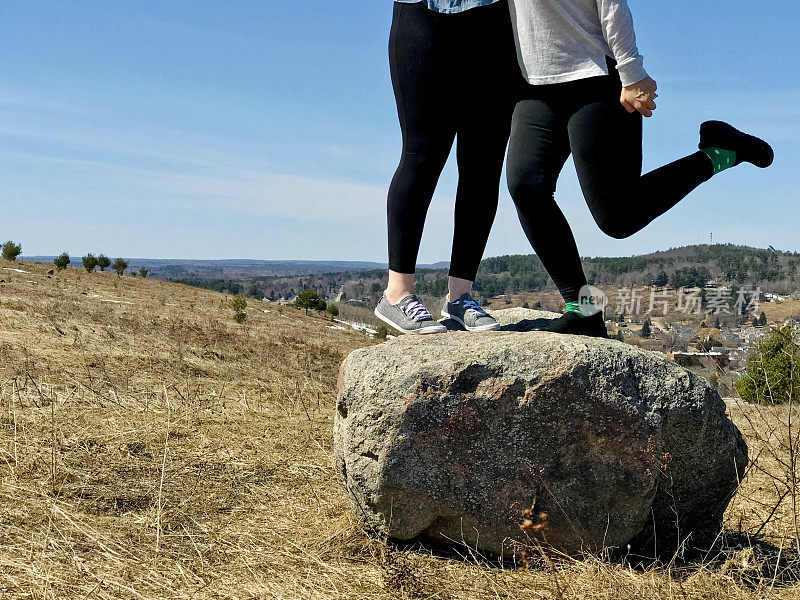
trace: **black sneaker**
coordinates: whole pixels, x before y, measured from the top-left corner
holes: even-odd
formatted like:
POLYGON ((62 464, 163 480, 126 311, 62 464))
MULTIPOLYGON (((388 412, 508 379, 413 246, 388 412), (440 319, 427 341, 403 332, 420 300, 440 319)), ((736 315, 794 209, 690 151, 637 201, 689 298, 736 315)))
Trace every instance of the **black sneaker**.
POLYGON ((749 162, 760 168, 770 167, 774 160, 774 152, 772 148, 766 141, 738 130, 729 124, 719 121, 707 121, 700 126, 700 142, 698 146, 701 150, 709 148, 719 148, 736 152, 736 166, 742 162, 749 162))
POLYGON ((543 331, 565 334, 605 338, 609 338, 603 318, 602 311, 588 317, 584 317, 573 312, 567 312, 550 325, 543 329, 543 331))

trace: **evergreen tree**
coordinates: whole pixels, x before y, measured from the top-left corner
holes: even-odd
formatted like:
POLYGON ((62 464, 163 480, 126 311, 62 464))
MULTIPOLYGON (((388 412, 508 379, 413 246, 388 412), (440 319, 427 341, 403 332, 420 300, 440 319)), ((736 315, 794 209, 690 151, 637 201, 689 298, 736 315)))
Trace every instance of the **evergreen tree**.
POLYGON ((320 298, 316 291, 305 289, 299 293, 294 303, 299 308, 305 309, 305 313, 308 314, 309 309, 315 309, 320 298))
POLYGON ((245 297, 240 295, 236 295, 229 299, 229 305, 234 313, 234 320, 238 323, 243 323, 246 319, 246 313, 247 301, 245 297))
POLYGON ((641 330, 640 334, 642 338, 650 338, 652 334, 651 326, 651 322, 650 318, 647 318, 644 323, 641 330))
POLYGON ((82 257, 82 263, 87 272, 92 272, 98 264, 97 259, 91 252, 84 257, 82 257))
POLYGON ((147 278, 149 271, 145 267, 141 267, 139 271, 139 275, 143 278, 147 278))
POLYGON ((103 254, 99 254, 96 259, 98 268, 99 267, 102 272, 111 265, 111 261, 107 256, 103 254))
POLYGON ((117 258, 111 266, 113 270, 117 272, 118 276, 122 276, 124 272, 128 267, 128 263, 122 258, 117 258))
POLYGON ((750 358, 746 372, 737 383, 737 389, 741 397, 748 402, 776 404, 796 401, 800 396, 800 349, 794 339, 795 333, 792 327, 787 326, 771 332, 759 343, 756 353, 750 358))
POLYGON ((54 261, 54 265, 60 270, 66 269, 70 262, 70 255, 66 252, 62 252, 54 261))
POLYGON ((339 315, 339 310, 337 306, 333 303, 329 303, 327 307, 326 311, 331 317, 331 319, 333 319, 339 315))
POLYGON ((17 244, 10 240, 2 244, 2 257, 7 260, 11 261, 15 261, 21 252, 22 248, 20 244, 17 244))
POLYGON ((263 297, 263 293, 257 284, 253 283, 249 286, 247 293, 248 296, 257 300, 261 300, 263 297))
POLYGON ((703 288, 711 278, 709 270, 702 265, 701 267, 684 267, 677 270, 673 273, 671 281, 672 286, 677 289, 683 287, 696 287, 703 288))

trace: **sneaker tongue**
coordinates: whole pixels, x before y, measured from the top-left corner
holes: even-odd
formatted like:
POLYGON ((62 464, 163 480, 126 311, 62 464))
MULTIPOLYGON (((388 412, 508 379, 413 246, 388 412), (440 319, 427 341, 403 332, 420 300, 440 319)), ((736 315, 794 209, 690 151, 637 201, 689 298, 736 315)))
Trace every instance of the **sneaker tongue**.
POLYGON ((396 305, 404 308, 406 306, 410 303, 414 301, 419 301, 417 297, 415 297, 417 296, 412 294, 402 299, 402 300, 396 305))

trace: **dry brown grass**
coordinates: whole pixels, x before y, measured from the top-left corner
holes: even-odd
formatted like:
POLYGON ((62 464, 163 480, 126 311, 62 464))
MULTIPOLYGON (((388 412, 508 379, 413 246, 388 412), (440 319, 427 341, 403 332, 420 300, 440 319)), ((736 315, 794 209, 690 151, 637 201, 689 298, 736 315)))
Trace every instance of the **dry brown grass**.
MULTIPOLYGON (((331 432, 336 368, 346 352, 371 342, 361 334, 330 329, 329 320, 250 302, 245 326, 237 325, 223 295, 173 284, 72 270, 47 278, 48 265, 0 263, 0 375, 0 598, 137 598, 141 599, 236 598, 473 598, 586 598, 660 600, 668 598, 797 598, 796 571, 789 562, 792 535, 790 509, 784 499, 757 537, 751 537, 775 505, 767 474, 750 473, 728 514, 729 549, 704 560, 638 569, 611 560, 557 561, 528 570, 494 563, 463 547, 459 555, 396 547, 368 537, 353 516, 333 465, 331 432)), ((758 420, 742 418, 750 407, 732 408, 743 429, 758 420)))
POLYGON ((794 300, 790 300, 782 302, 778 302, 762 303, 759 307, 766 315, 770 323, 782 323, 790 318, 800 316, 800 301, 794 300))

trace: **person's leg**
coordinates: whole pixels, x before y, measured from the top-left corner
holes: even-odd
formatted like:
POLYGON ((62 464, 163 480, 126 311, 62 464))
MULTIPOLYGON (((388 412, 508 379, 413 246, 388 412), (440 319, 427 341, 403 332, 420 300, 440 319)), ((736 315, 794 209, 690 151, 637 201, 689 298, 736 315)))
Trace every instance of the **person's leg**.
POLYGON ((508 162, 508 175, 509 187, 525 232, 538 256, 565 300, 566 310, 564 315, 545 329, 550 332, 601 337, 608 337, 601 311, 586 315, 580 304, 580 289, 587 284, 574 237, 567 221, 554 199, 557 178, 569 153, 566 121, 569 111, 570 85, 560 85, 543 94, 549 100, 535 99, 524 100, 518 104, 514 113, 508 162))
POLYGON ((389 269, 388 276, 388 282, 387 287, 384 293, 388 301, 392 304, 396 304, 408 296, 414 294, 415 280, 415 273, 402 273, 389 269))
POLYGON ((459 176, 454 213, 454 233, 449 274, 450 278, 449 299, 456 299, 465 293, 470 293, 482 258, 497 211, 500 181, 510 127, 512 109, 509 102, 502 106, 496 103, 477 110, 470 120, 459 128, 457 143, 457 159, 459 176))
POLYGON ((712 177, 714 171, 707 155, 696 152, 642 176, 642 116, 638 113, 628 113, 619 102, 619 88, 613 77, 599 77, 580 82, 580 94, 583 98, 583 105, 572 114, 568 126, 570 145, 582 190, 594 219, 605 234, 618 239, 629 237, 671 208, 698 186, 712 177))
MULTIPOLYGON (((441 314, 458 322, 469 331, 484 331, 500 329, 499 323, 482 309, 472 297, 472 289, 497 210, 500 180, 511 121, 511 101, 498 102, 484 94, 480 94, 486 101, 471 111, 469 117, 463 120, 458 130, 457 155, 459 178, 455 207, 454 234, 449 276, 449 289, 441 314)), ((483 80, 484 84, 491 85, 493 79, 477 77, 476 83, 483 80)))
POLYGON ((642 116, 638 113, 629 113, 618 103, 620 84, 618 78, 609 76, 587 80, 580 83, 585 104, 573 113, 568 126, 571 149, 584 196, 599 227, 609 236, 620 239, 633 235, 670 209, 715 174, 744 160, 764 167, 772 162, 772 150, 763 140, 741 133, 724 123, 714 122, 705 124, 701 132, 701 150, 642 175, 642 116))
POLYGON ((459 176, 454 215, 454 233, 449 274, 449 300, 456 300, 466 293, 470 293, 487 243, 497 210, 500 180, 510 131, 516 87, 521 78, 516 52, 509 10, 506 1, 471 10, 459 16, 457 36, 460 53, 470 58, 460 65, 458 96, 457 159, 459 176))
POLYGON ((471 279, 465 279, 451 276, 448 277, 448 292, 446 298, 447 302, 451 299, 457 299, 466 294, 472 294, 473 292, 474 277, 471 279))
POLYGON ((389 47, 391 74, 394 87, 403 139, 402 157, 389 189, 387 207, 390 281, 386 293, 388 302, 395 304, 413 292, 414 273, 427 211, 440 175, 451 149, 455 136, 455 121, 448 116, 449 91, 447 33, 442 22, 446 17, 429 10, 421 3, 412 4, 396 3, 389 47))
POLYGON ((586 281, 575 240, 567 220, 557 204, 554 196, 558 177, 569 154, 569 147, 566 126, 568 116, 560 113, 556 99, 548 92, 548 101, 538 97, 525 99, 517 104, 513 117, 507 168, 508 185, 524 231, 537 255, 559 290, 566 303, 577 302, 579 291, 586 281))
POLYGON ((704 123, 701 132, 700 150, 642 176, 642 116, 638 113, 628 113, 619 102, 620 81, 617 75, 587 79, 579 84, 584 105, 574 112, 569 121, 569 140, 583 194, 598 225, 609 236, 620 239, 632 236, 674 206, 716 173, 747 160, 763 168, 772 163, 772 150, 766 142, 741 132, 726 124, 716 121, 704 123))

